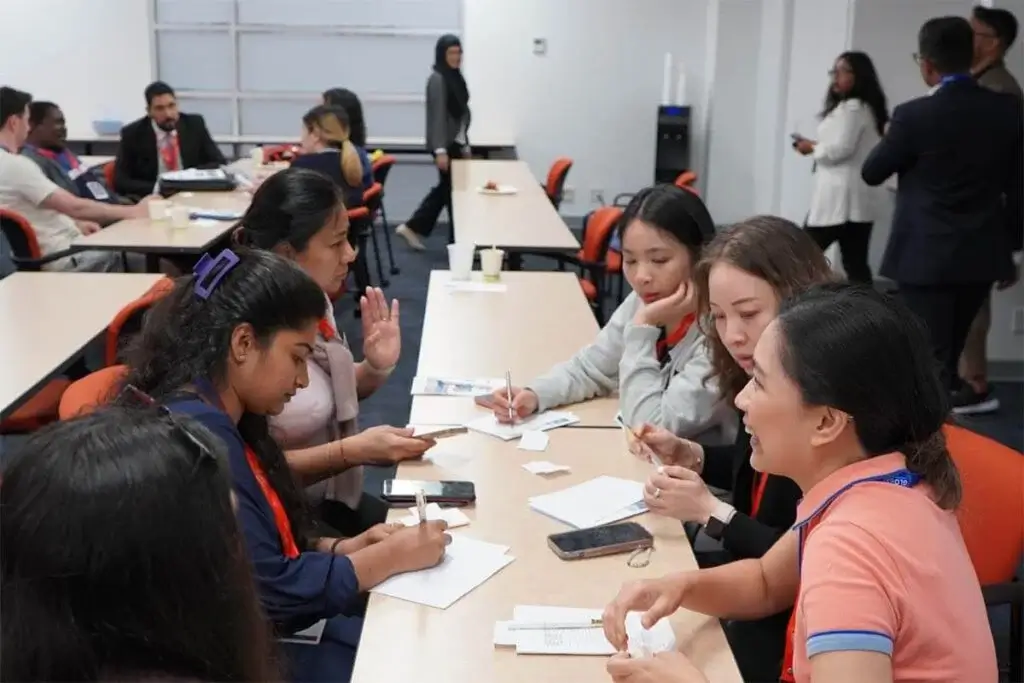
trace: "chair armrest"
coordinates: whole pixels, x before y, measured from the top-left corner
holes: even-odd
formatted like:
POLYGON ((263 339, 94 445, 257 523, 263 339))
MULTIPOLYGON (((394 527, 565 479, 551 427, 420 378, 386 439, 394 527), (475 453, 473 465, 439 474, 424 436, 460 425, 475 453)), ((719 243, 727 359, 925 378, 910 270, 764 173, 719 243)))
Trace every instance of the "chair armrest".
POLYGON ((17 268, 33 269, 37 269, 42 266, 72 255, 83 250, 80 248, 70 248, 55 252, 37 259, 33 258, 25 258, 11 255, 11 260, 17 268))
POLYGON ((619 207, 626 207, 635 195, 635 193, 620 193, 614 197, 613 201, 612 206, 619 207))

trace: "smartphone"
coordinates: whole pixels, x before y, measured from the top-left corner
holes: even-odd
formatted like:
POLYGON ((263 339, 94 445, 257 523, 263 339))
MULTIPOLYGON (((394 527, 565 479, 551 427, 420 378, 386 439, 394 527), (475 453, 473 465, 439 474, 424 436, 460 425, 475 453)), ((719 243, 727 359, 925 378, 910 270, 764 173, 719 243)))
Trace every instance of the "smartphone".
POLYGON ((636 522, 621 523, 595 527, 548 535, 548 545, 558 557, 564 560, 581 559, 628 552, 653 546, 653 537, 646 529, 636 522))
POLYGON ((447 427, 427 428, 422 431, 417 431, 414 435, 415 438, 438 440, 468 433, 468 428, 463 426, 456 426, 454 427, 447 427))
POLYGON ((397 479, 388 479, 383 482, 382 489, 382 497, 385 501, 394 505, 412 504, 416 502, 416 495, 418 491, 422 490, 428 503, 433 502, 456 506, 465 506, 475 502, 476 495, 474 483, 470 481, 424 481, 397 479))

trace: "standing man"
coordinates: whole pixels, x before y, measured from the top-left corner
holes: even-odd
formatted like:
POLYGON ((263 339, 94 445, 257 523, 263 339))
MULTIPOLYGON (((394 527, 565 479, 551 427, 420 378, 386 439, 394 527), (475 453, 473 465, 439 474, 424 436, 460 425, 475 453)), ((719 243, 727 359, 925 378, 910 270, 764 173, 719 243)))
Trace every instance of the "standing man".
MULTIPOLYGON (((1006 67, 1004 61, 1005 55, 1015 41, 1018 31, 1018 22, 1012 13, 1006 10, 975 6, 970 21, 974 34, 974 59, 971 72, 981 85, 993 91, 1011 94, 1019 100, 1024 99, 1020 85, 1006 67)), ((988 387, 986 341, 991 322, 991 296, 987 296, 971 327, 959 363, 959 373, 964 382, 953 409, 958 414, 976 414, 992 412, 999 409, 999 400, 990 394, 988 387)), ((1018 240, 1013 245, 1014 252, 1021 249, 1018 230, 1018 240)))
POLYGON ((954 403, 962 403, 962 385, 956 367, 970 327, 994 283, 1013 281, 1016 271, 1010 255, 1024 218, 1021 201, 1024 166, 1021 103, 1011 96, 992 92, 977 84, 971 75, 974 34, 970 24, 962 17, 942 17, 928 20, 919 31, 917 61, 930 95, 907 102, 895 108, 887 133, 871 153, 862 168, 862 178, 870 185, 879 185, 896 172, 900 180, 890 236, 880 272, 896 282, 907 304, 927 325, 943 379, 954 403))
POLYGON ((218 167, 225 164, 226 160, 212 138, 201 115, 179 113, 174 90, 164 82, 156 81, 146 88, 147 115, 122 128, 115 170, 115 189, 120 194, 137 197, 152 193, 160 173, 190 168, 218 167))

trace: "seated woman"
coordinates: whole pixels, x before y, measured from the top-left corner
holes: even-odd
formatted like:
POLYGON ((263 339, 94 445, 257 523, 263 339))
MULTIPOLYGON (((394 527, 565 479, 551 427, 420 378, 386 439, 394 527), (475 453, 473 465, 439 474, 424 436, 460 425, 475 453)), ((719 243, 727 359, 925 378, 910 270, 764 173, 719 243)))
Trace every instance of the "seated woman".
MULTIPOLYGON (((625 647, 624 618, 627 610, 643 611, 642 622, 647 626, 681 607, 722 617, 760 618, 796 604, 790 662, 784 669, 784 679, 807 683, 875 683, 993 681, 998 679, 995 650, 978 581, 953 511, 960 499, 960 478, 947 450, 941 430, 949 412, 948 397, 928 352, 928 338, 921 323, 900 301, 863 286, 836 284, 817 287, 784 304, 779 315, 763 332, 754 351, 752 379, 736 398, 752 441, 751 463, 757 470, 792 478, 804 492, 795 528, 760 558, 628 584, 605 610, 603 622, 608 640, 620 649, 625 647)), ((615 681, 691 682, 708 680, 679 652, 646 659, 613 658, 607 666, 615 681)))
POLYGON ((368 189, 374 182, 371 160, 367 150, 367 136, 365 120, 361 103, 358 97, 353 91, 343 88, 333 88, 322 93, 322 104, 343 108, 348 116, 350 133, 350 140, 359 154, 363 167, 363 188, 368 189))
POLYGON ((273 663, 274 643, 259 606, 230 497, 230 481, 225 449, 206 429, 185 417, 172 417, 155 409, 113 409, 52 425, 31 435, 5 464, 2 476, 3 513, 0 517, 0 588, 3 657, 0 661, 0 679, 7 681, 269 681, 281 679, 273 663))
MULTIPOLYGON (((828 262, 812 238, 790 221, 770 216, 758 216, 724 229, 710 242, 696 271, 700 320, 707 321, 706 336, 711 349, 712 377, 716 379, 724 402, 730 405, 749 380, 754 349, 765 327, 776 317, 781 301, 810 287, 834 279, 828 262)), ((702 525, 706 535, 722 543, 723 551, 696 554, 700 566, 711 566, 740 559, 762 557, 793 525, 801 491, 789 478, 756 472, 751 466, 750 434, 741 429, 733 445, 704 446, 679 437, 660 427, 644 426, 630 445, 633 452, 650 460, 652 453, 666 467, 651 476, 645 488, 645 500, 651 512, 702 525), (713 496, 707 485, 732 491, 732 505, 713 496)), ((728 622, 724 628, 744 680, 767 681, 779 679, 790 610, 760 620, 728 622)))
MULTIPOLYGON (((379 425, 359 433, 357 422, 359 400, 370 396, 385 382, 399 360, 401 345, 398 301, 392 301, 390 307, 380 289, 368 289, 361 300, 363 361, 356 363, 345 338, 336 325, 332 305, 324 294, 326 313, 317 331, 313 353, 306 358, 308 386, 299 390, 281 413, 270 418, 271 433, 285 452, 289 467, 307 487, 309 501, 320 508, 323 520, 346 535, 355 535, 385 518, 388 509, 376 498, 363 494, 363 465, 393 465, 407 459, 420 457, 434 442, 413 437, 410 429, 379 425)), ((271 176, 261 185, 235 233, 237 241, 243 245, 272 251, 296 263, 326 293, 338 292, 356 255, 348 242, 349 224, 337 189, 325 176, 303 169, 289 168, 271 176)))
MULTIPOLYGON (((714 234, 714 225, 700 197, 668 184, 642 189, 625 209, 619 228, 622 234, 625 276, 633 290, 590 345, 523 388, 512 388, 512 407, 519 418, 554 407, 618 393, 622 420, 632 428, 651 422, 679 435, 726 444, 735 437, 736 421, 731 408, 720 401, 714 382, 704 382, 711 368, 703 335, 695 321, 698 294, 690 278, 703 246, 714 234)), ((499 420, 509 421, 509 406, 504 388, 493 393, 494 413, 499 420)))
POLYGON ((293 478, 282 451, 271 436, 266 416, 279 414, 294 395, 308 385, 308 359, 317 351, 316 332, 327 311, 323 290, 295 265, 269 252, 240 249, 201 259, 192 276, 183 278, 150 311, 128 357, 130 372, 126 381, 178 413, 192 415, 226 444, 241 524, 263 607, 281 636, 291 635, 327 620, 319 644, 283 644, 291 678, 300 681, 348 681, 362 625, 361 618, 353 616, 360 594, 394 574, 434 566, 443 556, 448 539, 442 523, 429 523, 418 529, 379 525, 353 538, 336 538, 312 535, 302 495, 293 478))
POLYGON ((301 153, 291 162, 293 167, 310 169, 321 173, 332 179, 342 190, 346 208, 363 206, 364 178, 363 162, 357 149, 349 139, 349 124, 345 111, 338 107, 318 105, 303 116, 303 132, 300 142, 301 153))

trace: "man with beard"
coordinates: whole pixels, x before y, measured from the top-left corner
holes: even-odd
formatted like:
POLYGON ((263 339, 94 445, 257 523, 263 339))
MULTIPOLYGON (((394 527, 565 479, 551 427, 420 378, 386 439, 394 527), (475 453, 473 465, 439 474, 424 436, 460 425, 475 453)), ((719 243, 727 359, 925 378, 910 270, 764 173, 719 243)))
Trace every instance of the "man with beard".
POLYGON ((179 113, 174 90, 164 82, 156 81, 146 88, 147 115, 122 128, 115 170, 115 189, 118 193, 135 197, 145 196, 153 191, 158 177, 161 173, 190 168, 217 167, 227 162, 212 138, 201 115, 179 113))

